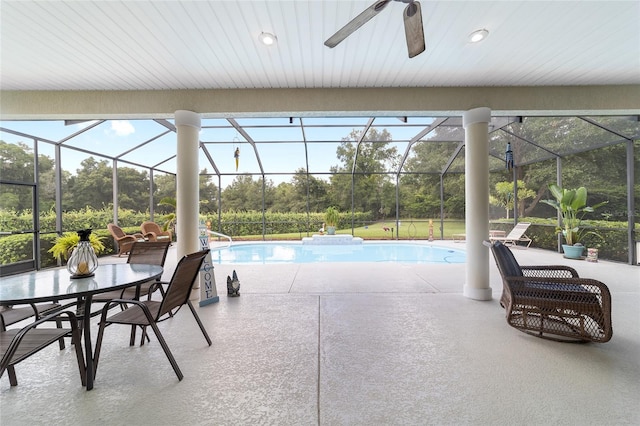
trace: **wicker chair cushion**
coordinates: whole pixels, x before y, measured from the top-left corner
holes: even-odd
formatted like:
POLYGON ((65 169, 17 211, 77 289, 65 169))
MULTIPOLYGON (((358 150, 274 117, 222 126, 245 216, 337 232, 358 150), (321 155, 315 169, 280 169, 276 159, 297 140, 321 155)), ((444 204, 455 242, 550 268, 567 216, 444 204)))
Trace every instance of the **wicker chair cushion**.
POLYGON ((562 289, 560 290, 582 293, 589 293, 589 291, 583 286, 579 284, 568 284, 564 283, 560 284, 556 283, 538 282, 527 282, 526 287, 534 289, 543 290, 550 290, 552 291, 562 289))
POLYGON ((523 276, 523 272, 513 254, 505 245, 498 241, 493 244, 494 252, 497 258, 502 266, 504 275, 507 276, 523 276))

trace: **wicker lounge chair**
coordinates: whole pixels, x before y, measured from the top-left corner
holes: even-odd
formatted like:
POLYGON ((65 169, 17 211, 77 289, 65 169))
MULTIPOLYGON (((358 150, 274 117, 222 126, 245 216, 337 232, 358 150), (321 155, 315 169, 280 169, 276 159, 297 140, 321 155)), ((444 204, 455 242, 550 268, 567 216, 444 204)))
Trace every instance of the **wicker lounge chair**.
POLYGON ((7 370, 11 387, 18 385, 14 366, 44 348, 67 335, 71 334, 73 344, 77 359, 82 385, 86 386, 85 365, 77 319, 73 312, 66 311, 53 313, 43 317, 21 329, 13 329, 0 331, 0 353, 2 357, 0 363, 0 377, 7 370), (71 328, 36 328, 47 321, 58 321, 62 315, 68 316, 65 320, 70 324, 71 328))
POLYGON ((608 342, 612 336, 611 311, 611 297, 608 287, 600 281, 579 277, 576 270, 565 265, 543 266, 520 266, 508 247, 499 242, 486 243, 491 249, 503 281, 503 291, 500 303, 506 310, 506 316, 508 324, 519 330, 532 335, 559 341, 580 342, 608 342))
POLYGON ((183 375, 156 323, 172 318, 171 313, 175 315, 178 309, 185 305, 189 307, 209 346, 212 344, 211 340, 189 298, 193 285, 203 261, 210 249, 202 251, 186 255, 179 261, 162 301, 117 299, 107 303, 103 308, 100 322, 95 351, 95 369, 97 370, 98 362, 104 331, 107 326, 114 324, 120 324, 138 326, 142 327, 144 335, 146 327, 151 327, 171 364, 179 380, 183 379, 183 375), (123 310, 111 316, 107 317, 110 308, 118 304, 122 306, 123 310))
POLYGON ((119 257, 125 254, 128 254, 133 244, 138 241, 144 241, 145 237, 139 233, 131 234, 127 234, 118 226, 112 223, 111 223, 106 226, 116 242, 119 250, 118 255, 119 257))
POLYGON ((530 238, 525 235, 526 231, 531 224, 527 222, 520 222, 504 237, 494 236, 490 236, 490 242, 499 241, 503 243, 503 244, 508 245, 528 248, 532 241, 530 238), (526 246, 518 245, 517 242, 522 242, 526 243, 526 246))
POLYGON ((172 241, 172 235, 171 231, 164 231, 159 225, 154 222, 146 221, 141 224, 141 230, 144 237, 151 241, 156 241, 160 240, 167 241, 172 241))

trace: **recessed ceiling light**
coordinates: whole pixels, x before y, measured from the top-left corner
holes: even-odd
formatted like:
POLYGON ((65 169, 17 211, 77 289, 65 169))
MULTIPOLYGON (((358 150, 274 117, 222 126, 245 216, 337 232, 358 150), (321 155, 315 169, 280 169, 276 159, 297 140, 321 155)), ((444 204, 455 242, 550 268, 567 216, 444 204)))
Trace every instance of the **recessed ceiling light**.
POLYGON ((277 37, 271 33, 263 32, 258 37, 261 42, 265 45, 269 46, 274 45, 277 41, 277 37))
POLYGON ((476 43, 481 41, 488 37, 489 31, 485 29, 481 29, 471 33, 468 38, 470 43, 476 43))

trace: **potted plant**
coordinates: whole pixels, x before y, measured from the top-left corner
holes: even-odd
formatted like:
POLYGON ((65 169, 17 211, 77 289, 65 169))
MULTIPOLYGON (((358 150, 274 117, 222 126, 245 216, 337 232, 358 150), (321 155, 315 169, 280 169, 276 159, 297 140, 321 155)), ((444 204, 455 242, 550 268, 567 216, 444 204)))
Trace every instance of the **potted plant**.
MULTIPOLYGON (((77 246, 80 240, 80 235, 76 232, 67 232, 57 238, 54 245, 48 250, 57 260, 67 260, 71 254, 72 250, 77 246)), ((96 254, 102 253, 106 248, 99 237, 92 233, 89 236, 89 241, 96 254)))
MULTIPOLYGON (((176 213, 175 213, 171 213, 167 215, 165 223, 163 225, 163 231, 171 231, 174 237, 176 234, 176 213)), ((177 200, 172 197, 164 197, 159 201, 158 206, 169 206, 173 208, 175 212, 177 209, 177 200)))
POLYGON ((337 208, 333 206, 331 206, 326 209, 325 214, 325 221, 327 228, 327 234, 331 235, 335 235, 336 229, 339 222, 339 212, 337 208))
POLYGON ((549 184, 549 189, 554 198, 550 200, 541 200, 541 202, 552 206, 561 214, 561 222, 557 228, 557 232, 562 234, 566 242, 563 246, 565 257, 572 258, 581 258, 584 251, 584 246, 580 243, 581 238, 588 234, 600 236, 593 231, 587 231, 581 227, 582 223, 582 218, 585 213, 592 212, 596 209, 607 203, 607 201, 602 202, 592 206, 587 206, 587 190, 584 186, 576 189, 564 189, 556 184, 549 184))

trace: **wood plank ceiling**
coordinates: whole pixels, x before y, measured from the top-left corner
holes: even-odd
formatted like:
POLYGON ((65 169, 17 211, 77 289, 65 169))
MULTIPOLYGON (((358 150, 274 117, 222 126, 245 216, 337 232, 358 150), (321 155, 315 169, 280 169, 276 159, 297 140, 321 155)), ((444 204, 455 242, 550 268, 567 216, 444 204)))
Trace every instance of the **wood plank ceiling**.
POLYGON ((413 59, 408 58, 402 19, 404 4, 396 1, 332 50, 322 42, 373 2, 369 1, 258 0, 232 1, 1 1, 0 90, 152 90, 185 89, 428 87, 599 85, 640 84, 640 1, 421 1, 427 50, 413 59), (469 44, 468 34, 483 27, 489 31, 489 37, 479 44, 469 44), (276 34, 278 43, 266 48, 257 38, 262 31, 276 34))

